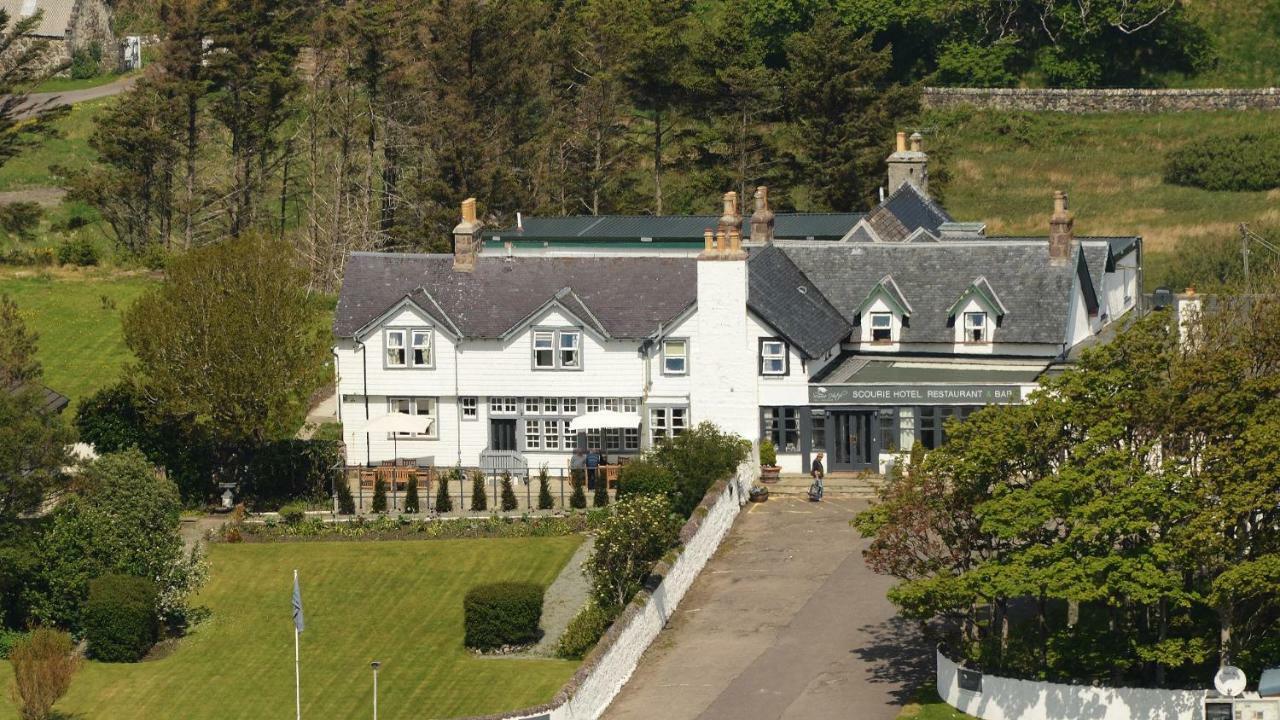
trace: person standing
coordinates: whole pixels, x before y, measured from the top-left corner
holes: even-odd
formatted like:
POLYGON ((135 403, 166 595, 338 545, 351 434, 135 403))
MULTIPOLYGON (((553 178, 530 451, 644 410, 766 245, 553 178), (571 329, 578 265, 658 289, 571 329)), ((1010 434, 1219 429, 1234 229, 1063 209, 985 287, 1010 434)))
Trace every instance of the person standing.
POLYGON ((818 452, 811 465, 811 476, 814 481, 810 487, 809 492, 809 498, 813 501, 821 501, 823 494, 823 490, 824 464, 823 466, 824 453, 818 452))
POLYGON ((592 448, 587 453, 584 460, 586 471, 588 489, 594 490, 602 460, 602 457, 598 450, 592 448))

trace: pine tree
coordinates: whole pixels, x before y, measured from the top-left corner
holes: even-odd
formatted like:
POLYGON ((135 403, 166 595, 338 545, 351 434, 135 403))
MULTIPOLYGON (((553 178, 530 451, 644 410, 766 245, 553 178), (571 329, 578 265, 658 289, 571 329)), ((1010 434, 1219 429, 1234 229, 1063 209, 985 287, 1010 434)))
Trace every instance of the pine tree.
POLYGON ((419 502, 418 481, 416 475, 412 475, 408 482, 404 504, 403 512, 411 514, 415 514, 419 513, 419 502))
POLYGON ((339 514, 346 515, 351 515, 355 514, 355 502, 348 482, 344 479, 338 486, 338 502, 339 514))
POLYGON ((609 499, 606 480, 601 473, 597 480, 593 498, 593 507, 600 508, 609 505, 609 499))
POLYGON ((456 469, 444 475, 440 479, 436 496, 435 509, 437 513, 446 513, 453 511, 453 505, 449 491, 449 481, 455 478, 461 481, 462 475, 460 470, 456 469))
POLYGON ((487 508, 487 495, 485 485, 485 476, 481 471, 476 470, 471 473, 472 487, 472 495, 470 509, 472 511, 485 511, 487 508))
POLYGON ((574 509, 586 509, 587 503, 584 487, 585 484, 583 470, 573 470, 571 476, 572 494, 570 500, 570 507, 574 509))
POLYGON ((512 482, 512 478, 509 472, 504 472, 502 477, 501 500, 501 507, 504 512, 509 512, 518 508, 518 502, 514 490, 512 482))
POLYGON ((385 513, 387 510, 387 489, 385 480, 381 478, 376 478, 374 485, 374 494, 372 502, 372 511, 375 513, 385 513))
POLYGON ((549 487, 549 473, 545 465, 540 469, 539 476, 539 485, 538 508, 544 510, 554 509, 554 500, 549 487))

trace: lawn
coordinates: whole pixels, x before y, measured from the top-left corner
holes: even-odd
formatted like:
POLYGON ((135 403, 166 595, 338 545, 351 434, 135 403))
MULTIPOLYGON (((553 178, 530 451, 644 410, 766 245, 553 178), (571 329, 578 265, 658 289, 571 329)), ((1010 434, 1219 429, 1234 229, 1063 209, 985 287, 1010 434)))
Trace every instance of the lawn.
POLYGON ((1275 113, 1248 111, 1070 115, 1063 113, 1024 113, 960 110, 930 112, 922 124, 936 132, 928 141, 939 162, 930 171, 935 178, 940 170, 950 177, 938 184, 948 210, 960 220, 986 220, 989 234, 1046 234, 1053 189, 1068 191, 1077 234, 1141 234, 1148 250, 1148 281, 1156 279, 1158 267, 1183 238, 1237 237, 1237 223, 1280 223, 1280 192, 1214 192, 1165 184, 1162 175, 1167 152, 1203 135, 1255 130, 1277 121, 1275 113))
MULTIPOLYGON (((547 659, 481 659, 462 648, 462 598, 469 587, 486 581, 517 580, 550 584, 582 540, 578 536, 540 538, 391 542, 320 542, 212 546, 212 577, 199 599, 213 614, 169 656, 135 665, 88 663, 74 679, 70 693, 55 709, 83 720, 130 718, 134 720, 228 720, 238 718, 292 717, 294 706, 293 638, 290 603, 292 569, 299 568, 306 623, 301 643, 303 718, 365 718, 372 704, 370 660, 380 660, 379 710, 387 718, 434 718, 499 712, 549 701, 576 669, 576 662, 547 659)), ((12 707, 0 700, 0 720, 16 718, 12 707)))
POLYGON ((75 172, 88 168, 96 156, 88 145, 88 139, 95 127, 94 117, 111 103, 116 102, 116 98, 110 97, 74 104, 68 115, 60 120, 58 124, 60 135, 28 150, 0 165, 0 191, 6 191, 59 186, 62 178, 53 172, 52 167, 59 166, 68 171, 75 172))
POLYGON ((0 270, 0 293, 7 293, 18 306, 28 326, 39 333, 38 357, 43 366, 45 384, 76 401, 115 381, 129 356, 122 334, 121 312, 155 281, 142 275, 109 275, 105 271, 63 272, 56 274, 0 270))
POLYGON ((126 76, 119 73, 107 73, 90 78, 76 79, 68 77, 56 77, 48 78, 32 89, 32 92, 65 92, 92 88, 106 85, 121 79, 126 76))
POLYGON ((910 701, 903 708, 898 716, 898 720, 975 720, 970 716, 962 713, 951 707, 939 697, 932 683, 917 690, 910 701))

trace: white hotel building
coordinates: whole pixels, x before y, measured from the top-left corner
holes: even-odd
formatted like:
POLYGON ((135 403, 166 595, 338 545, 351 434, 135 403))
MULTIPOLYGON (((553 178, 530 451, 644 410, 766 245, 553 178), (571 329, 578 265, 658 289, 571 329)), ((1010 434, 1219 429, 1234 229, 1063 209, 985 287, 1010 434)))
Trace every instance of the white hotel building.
POLYGON ((816 452, 826 452, 829 471, 874 470, 918 442, 932 448, 944 441, 944 422, 986 404, 1022 402, 1042 378, 1106 335, 1104 329, 1135 308, 1141 285, 1141 239, 1076 237, 1061 193, 1043 237, 987 237, 979 223, 956 223, 928 196, 924 153, 900 148, 890 159, 892 195, 836 240, 773 238, 773 216, 762 196, 751 219, 740 218, 730 193, 714 239, 704 239, 699 250, 610 251, 609 240, 538 252, 487 251, 470 200, 454 233, 454 254, 356 253, 348 260, 334 325, 337 382, 348 464, 364 466, 393 458, 419 458, 437 465, 482 465, 500 455, 527 467, 565 467, 576 447, 598 447, 611 457, 634 454, 705 419, 752 440, 773 439, 785 471, 804 472, 816 452), (574 417, 610 410, 634 417, 633 426, 575 434, 569 426, 574 417), (393 413, 412 416, 415 432, 379 431, 393 413))

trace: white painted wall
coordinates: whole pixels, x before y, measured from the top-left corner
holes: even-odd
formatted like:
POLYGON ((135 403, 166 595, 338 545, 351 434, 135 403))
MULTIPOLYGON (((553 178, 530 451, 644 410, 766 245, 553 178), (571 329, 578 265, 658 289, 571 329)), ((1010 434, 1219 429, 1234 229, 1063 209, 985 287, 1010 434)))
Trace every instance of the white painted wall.
POLYGON ((939 694, 949 705, 983 720, 1155 720, 1202 720, 1205 692, 1136 688, 1114 688, 1026 681, 983 675, 981 694, 959 689, 956 664, 938 651, 937 655, 937 686, 939 694))
POLYGON ((748 286, 746 260, 699 260, 697 271, 697 337, 691 348, 693 362, 691 368, 691 414, 694 422, 710 421, 724 430, 750 439, 758 436, 757 338, 750 334, 746 311, 748 286))

